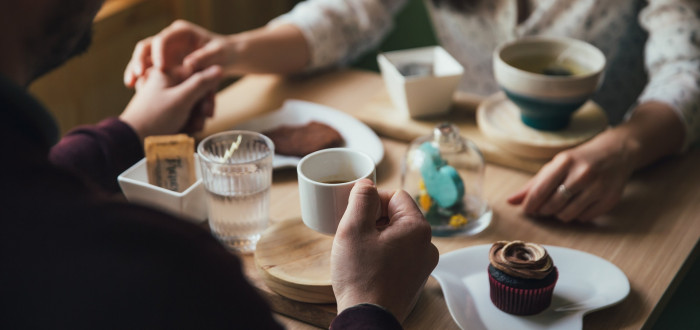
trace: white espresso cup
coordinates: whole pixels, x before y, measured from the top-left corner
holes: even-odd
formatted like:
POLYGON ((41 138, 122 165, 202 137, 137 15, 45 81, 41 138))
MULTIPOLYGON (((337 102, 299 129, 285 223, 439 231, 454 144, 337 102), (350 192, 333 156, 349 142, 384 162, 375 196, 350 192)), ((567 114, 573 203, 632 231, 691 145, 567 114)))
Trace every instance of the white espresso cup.
POLYGON ((358 180, 367 178, 376 183, 375 163, 369 156, 361 152, 347 148, 330 148, 311 153, 301 159, 297 167, 302 219, 306 226, 318 232, 331 235, 335 234, 338 225, 347 207, 351 189, 358 180))

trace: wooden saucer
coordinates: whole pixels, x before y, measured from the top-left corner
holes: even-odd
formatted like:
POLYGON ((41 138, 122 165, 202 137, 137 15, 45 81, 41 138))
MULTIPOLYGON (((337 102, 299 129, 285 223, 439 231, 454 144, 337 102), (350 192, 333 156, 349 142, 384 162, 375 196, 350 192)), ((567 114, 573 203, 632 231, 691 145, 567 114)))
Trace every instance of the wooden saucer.
POLYGON ((573 114, 569 126, 562 130, 556 131, 540 131, 526 125, 521 121, 519 110, 516 105, 509 100, 503 92, 499 92, 485 99, 479 106, 477 110, 477 124, 481 132, 500 148, 519 157, 534 159, 549 159, 561 151, 578 145, 590 139, 607 127, 607 118, 602 108, 593 101, 589 101, 573 114))
POLYGON ((335 298, 331 287, 330 270, 330 259, 333 237, 319 233, 305 226, 299 218, 278 223, 272 226, 265 231, 258 242, 254 256, 256 266, 263 280, 271 290, 283 296, 293 300, 312 303, 335 303, 335 298))

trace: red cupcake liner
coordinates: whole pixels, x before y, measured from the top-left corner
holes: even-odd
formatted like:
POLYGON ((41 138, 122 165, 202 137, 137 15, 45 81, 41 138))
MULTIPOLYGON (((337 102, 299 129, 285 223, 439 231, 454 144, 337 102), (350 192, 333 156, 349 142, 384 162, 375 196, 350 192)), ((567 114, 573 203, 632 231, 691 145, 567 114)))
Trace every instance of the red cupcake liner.
POLYGON ((558 278, 558 273, 555 267, 555 270, 557 278, 549 285, 543 288, 525 289, 514 288, 499 282, 489 274, 490 290, 490 294, 491 300, 497 308, 507 313, 517 315, 531 315, 539 313, 548 308, 552 301, 553 291, 558 278))

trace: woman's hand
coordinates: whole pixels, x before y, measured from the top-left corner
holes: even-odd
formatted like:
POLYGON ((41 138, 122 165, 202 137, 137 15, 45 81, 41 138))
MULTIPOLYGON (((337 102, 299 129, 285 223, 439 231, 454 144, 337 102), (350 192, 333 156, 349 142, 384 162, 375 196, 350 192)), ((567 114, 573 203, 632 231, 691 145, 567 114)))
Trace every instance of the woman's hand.
POLYGON ((515 205, 522 204, 526 214, 534 216, 554 216, 563 221, 568 222, 577 219, 583 221, 588 221, 608 211, 619 201, 626 183, 635 167, 631 162, 628 149, 624 144, 624 141, 616 140, 611 132, 605 132, 604 135, 590 142, 570 150, 559 153, 555 158, 543 167, 520 191, 509 198, 508 202, 515 205))
POLYGON ((339 313, 351 306, 362 303, 370 303, 379 305, 387 309, 401 322, 408 316, 416 302, 428 276, 437 264, 439 256, 438 250, 431 242, 431 228, 410 196, 405 191, 387 192, 378 192, 370 180, 361 180, 355 184, 351 193, 348 207, 340 223, 334 239, 331 258, 331 278, 339 313))
POLYGON ((522 205, 526 214, 534 216, 553 216, 563 221, 568 222, 573 220, 588 221, 609 211, 617 204, 621 197, 626 183, 634 171, 656 161, 664 156, 678 152, 681 147, 685 132, 683 124, 670 106, 656 102, 647 102, 637 107, 630 120, 614 128, 610 128, 584 144, 558 154, 548 163, 518 192, 508 198, 508 202, 514 205, 522 205))

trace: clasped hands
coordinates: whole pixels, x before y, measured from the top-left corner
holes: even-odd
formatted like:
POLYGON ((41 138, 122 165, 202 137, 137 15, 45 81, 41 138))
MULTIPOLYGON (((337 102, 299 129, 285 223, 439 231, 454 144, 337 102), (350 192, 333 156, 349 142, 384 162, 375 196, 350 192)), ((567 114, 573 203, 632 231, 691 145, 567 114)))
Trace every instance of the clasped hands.
POLYGON ((224 72, 221 65, 215 60, 204 62, 198 60, 202 54, 211 55, 209 51, 216 47, 216 35, 188 23, 177 21, 156 35, 140 41, 136 46, 124 73, 124 82, 127 87, 136 88, 136 94, 119 118, 132 126, 142 140, 149 135, 172 134, 178 132, 191 134, 202 130, 205 119, 212 116, 214 111, 214 97, 224 72))

